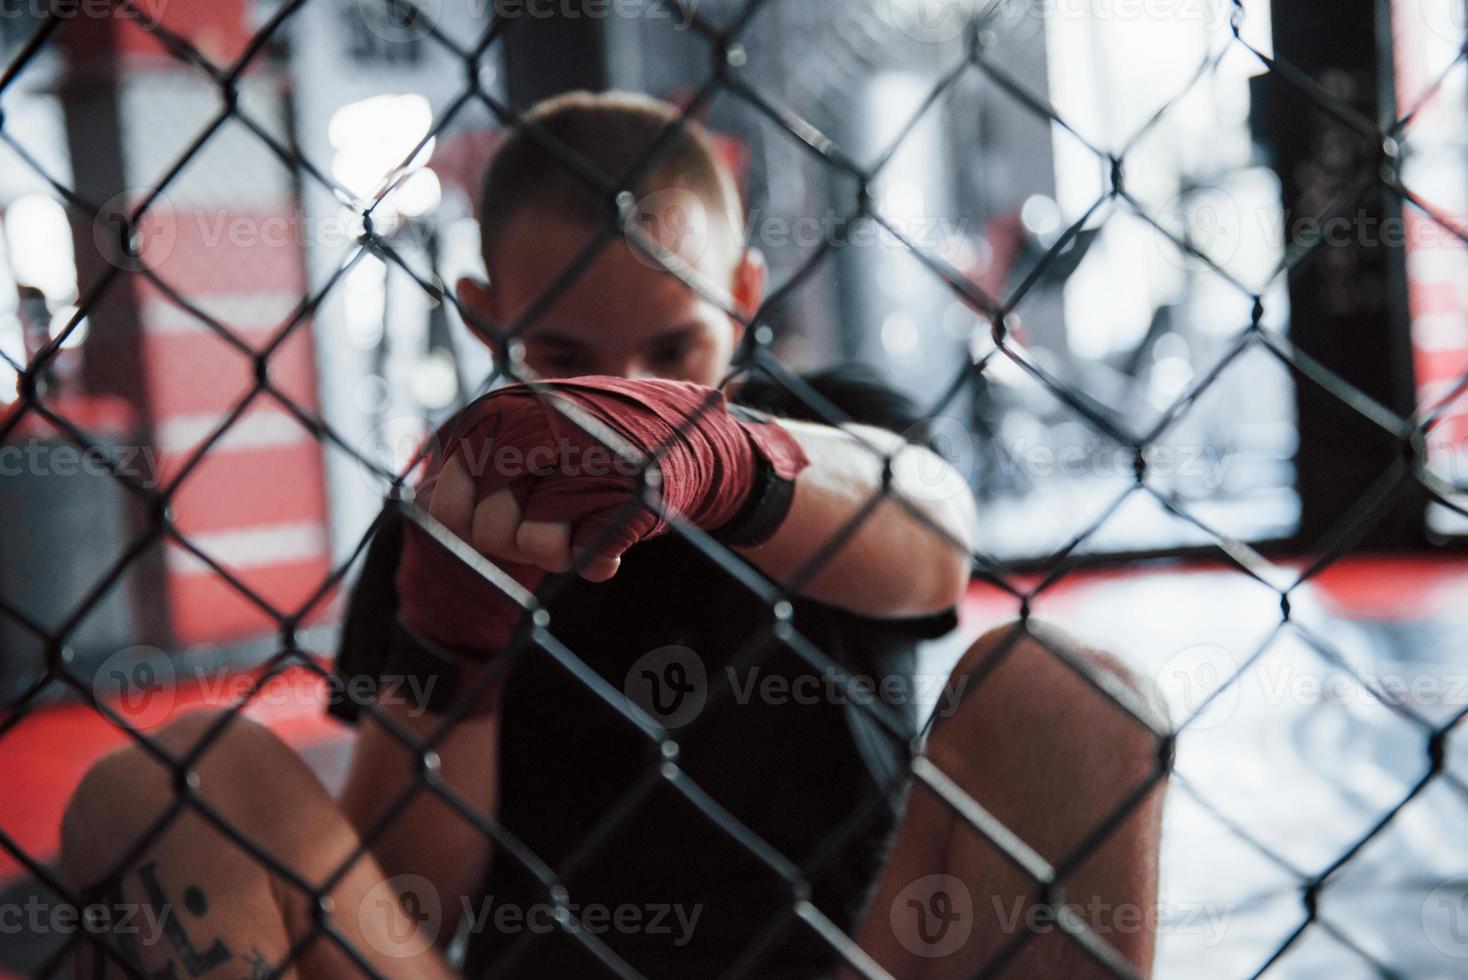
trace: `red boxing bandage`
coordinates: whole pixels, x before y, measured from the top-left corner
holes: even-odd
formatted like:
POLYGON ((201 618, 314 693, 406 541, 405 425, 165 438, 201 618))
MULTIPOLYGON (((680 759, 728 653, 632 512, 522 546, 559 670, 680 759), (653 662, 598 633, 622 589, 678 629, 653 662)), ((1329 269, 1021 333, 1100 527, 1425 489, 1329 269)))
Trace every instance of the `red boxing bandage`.
MULTIPOLYGON (((484 576, 447 550, 410 519, 405 524, 402 555, 397 574, 400 622, 420 641, 427 641, 447 653, 483 661, 509 644, 523 607, 484 576)), ((490 558, 498 568, 530 591, 538 587, 545 574, 541 568, 490 558)))
POLYGON ((507 486, 521 503, 524 520, 572 523, 572 545, 615 558, 636 543, 666 531, 663 515, 625 505, 638 495, 638 462, 623 457, 578 423, 605 427, 637 457, 657 457, 662 502, 702 529, 715 531, 731 521, 752 493, 762 459, 784 480, 792 481, 809 462, 793 436, 774 421, 742 421, 731 414, 723 392, 687 382, 581 377, 536 386, 512 385, 478 401, 462 415, 445 447, 446 454, 457 457, 476 483, 479 500, 507 486))
MULTIPOLYGON (((657 458, 662 508, 673 508, 701 529, 717 533, 737 524, 729 543, 751 545, 772 534, 789 503, 789 493, 770 493, 771 482, 788 488, 809 462, 794 437, 776 422, 743 410, 732 412, 722 392, 693 383, 594 376, 502 388, 473 403, 441 432, 443 459, 457 459, 476 486, 476 501, 508 487, 522 507, 522 520, 570 523, 572 550, 591 550, 611 558, 667 529, 665 514, 628 502, 640 499, 639 462, 616 452, 620 441, 634 458, 657 458), (779 514, 749 516, 772 500, 779 514), (605 427, 611 448, 593 433, 605 427)), ((425 638, 466 656, 486 657, 510 639, 521 608, 409 522, 398 579, 403 623, 425 638)), ((538 568, 492 561, 532 589, 543 575, 538 568)))

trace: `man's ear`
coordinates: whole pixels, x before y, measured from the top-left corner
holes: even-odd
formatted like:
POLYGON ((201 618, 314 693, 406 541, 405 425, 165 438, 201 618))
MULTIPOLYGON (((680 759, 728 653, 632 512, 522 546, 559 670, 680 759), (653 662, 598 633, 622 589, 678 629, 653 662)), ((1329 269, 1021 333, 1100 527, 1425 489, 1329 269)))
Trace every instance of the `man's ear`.
POLYGON ((493 350, 498 346, 491 326, 498 322, 498 312, 491 285, 481 280, 466 276, 459 279, 456 284, 455 293, 461 307, 465 324, 474 336, 493 350))
MULTIPOLYGON (((759 249, 750 247, 744 250, 734 270, 732 289, 732 296, 735 310, 746 319, 752 317, 764 301, 767 276, 767 266, 765 258, 759 249)), ((737 329, 742 330, 742 325, 736 324, 737 329)))

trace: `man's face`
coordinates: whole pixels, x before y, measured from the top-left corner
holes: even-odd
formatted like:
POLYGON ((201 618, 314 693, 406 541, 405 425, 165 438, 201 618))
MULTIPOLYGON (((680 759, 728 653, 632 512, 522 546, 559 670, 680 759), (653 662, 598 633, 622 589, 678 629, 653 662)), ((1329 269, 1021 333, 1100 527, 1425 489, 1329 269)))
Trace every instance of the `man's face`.
MULTIPOLYGON (((717 386, 728 370, 742 327, 716 304, 688 287, 619 237, 608 242, 592 263, 523 336, 527 365, 544 378, 591 374, 690 381, 709 386, 717 386)), ((481 315, 500 326, 511 325, 547 291, 592 239, 594 231, 577 223, 528 210, 510 222, 495 254, 493 284, 460 283, 460 297, 481 315)), ((743 316, 753 311, 762 298, 763 264, 756 252, 737 257, 730 241, 710 241, 706 235, 663 241, 664 247, 677 251, 714 290, 727 295, 743 316)))

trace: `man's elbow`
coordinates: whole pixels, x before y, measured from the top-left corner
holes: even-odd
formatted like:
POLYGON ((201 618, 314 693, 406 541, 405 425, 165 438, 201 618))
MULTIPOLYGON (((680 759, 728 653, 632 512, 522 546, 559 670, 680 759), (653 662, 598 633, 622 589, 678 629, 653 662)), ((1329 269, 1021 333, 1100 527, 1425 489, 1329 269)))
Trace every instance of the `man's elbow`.
POLYGON ((931 563, 932 581, 928 595, 930 607, 927 613, 940 612, 955 607, 966 594, 971 578, 971 557, 976 545, 978 518, 972 498, 964 484, 963 491, 949 498, 947 510, 937 521, 947 531, 935 544, 931 563))
POLYGON ((922 589, 916 590, 910 608, 906 613, 913 616, 925 616, 940 613, 956 607, 965 596, 970 580, 970 565, 967 553, 960 553, 954 546, 949 546, 934 554, 927 564, 929 574, 925 576, 914 576, 914 581, 922 583, 922 589))

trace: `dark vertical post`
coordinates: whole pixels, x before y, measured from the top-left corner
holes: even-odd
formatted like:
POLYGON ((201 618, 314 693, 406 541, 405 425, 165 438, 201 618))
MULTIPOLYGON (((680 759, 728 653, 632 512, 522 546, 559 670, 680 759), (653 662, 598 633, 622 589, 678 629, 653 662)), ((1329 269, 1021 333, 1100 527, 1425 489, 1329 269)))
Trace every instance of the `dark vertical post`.
MULTIPOLYGON (((59 91, 64 117, 68 151, 73 170, 71 186, 87 201, 105 208, 130 189, 125 162, 122 97, 128 37, 116 18, 77 18, 66 23, 60 36, 66 66, 59 91)), ((88 310, 89 330, 80 380, 87 395, 118 397, 134 410, 134 427, 125 437, 140 447, 155 445, 155 408, 148 390, 140 296, 132 275, 123 272, 88 310)), ((172 641, 167 612, 164 551, 161 541, 134 560, 126 584, 138 640, 164 644, 172 641)), ((107 218, 69 208, 79 289, 84 300, 89 289, 113 271, 112 264, 123 252, 120 226, 115 243, 106 241, 107 218)), ((132 539, 148 527, 151 517, 138 500, 125 496, 127 538, 132 539)))
POLYGON ((608 87, 608 76, 606 19, 610 6, 606 4, 587 4, 582 0, 556 4, 526 4, 501 0, 500 9, 503 16, 516 21, 505 34, 504 49, 507 93, 512 107, 520 112, 551 96, 576 89, 603 90, 608 87))
MULTIPOLYGON (((1319 233, 1324 241, 1289 277, 1293 341, 1298 347, 1398 415, 1410 415, 1416 402, 1411 342, 1401 202, 1377 181, 1359 195, 1349 193, 1364 173, 1374 178, 1396 158, 1380 139, 1361 132, 1319 108, 1315 101, 1278 76, 1272 78, 1269 127, 1276 148, 1289 241, 1319 233)), ((1367 119, 1378 123, 1395 117, 1389 0, 1292 0, 1272 5, 1275 54, 1304 72, 1367 119)), ((1298 543, 1309 547, 1332 529, 1403 451, 1400 445, 1331 395, 1302 378, 1297 380, 1300 446, 1296 459, 1302 514, 1298 543)), ((1425 495, 1414 484, 1362 541, 1363 548, 1398 549, 1421 546, 1425 539, 1425 495)))

